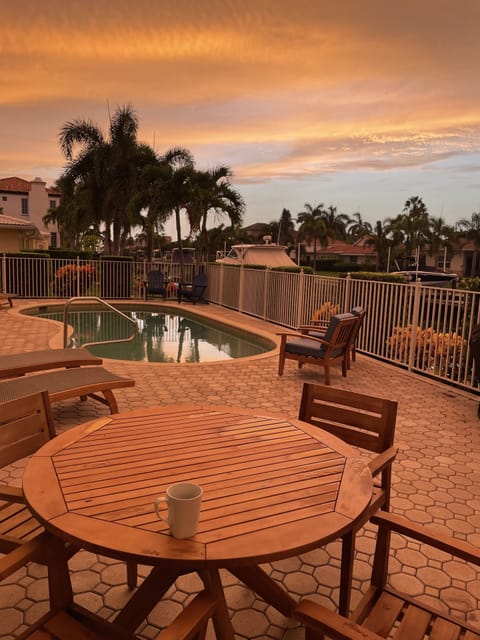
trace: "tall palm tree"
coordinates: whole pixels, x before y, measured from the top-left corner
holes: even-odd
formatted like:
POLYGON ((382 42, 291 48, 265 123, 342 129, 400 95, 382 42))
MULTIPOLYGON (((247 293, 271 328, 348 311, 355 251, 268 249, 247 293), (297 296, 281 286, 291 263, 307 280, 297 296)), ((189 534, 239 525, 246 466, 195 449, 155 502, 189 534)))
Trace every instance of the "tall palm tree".
POLYGON ((453 248, 453 244, 455 237, 455 233, 454 228, 450 225, 446 224, 445 220, 441 217, 430 217, 429 221, 430 225, 429 233, 429 251, 430 255, 436 255, 443 249, 447 255, 451 255, 453 248))
POLYGON ((129 204, 135 194, 140 173, 145 165, 155 162, 155 153, 149 146, 139 143, 137 139, 138 127, 138 118, 135 111, 131 105, 117 108, 110 120, 109 135, 105 136, 101 129, 89 120, 74 120, 64 124, 59 135, 61 149, 68 162, 62 177, 72 181, 76 189, 83 189, 92 209, 91 217, 104 224, 106 245, 109 252, 119 253, 132 225, 129 204), (78 153, 74 157, 74 150, 78 147, 78 153), (113 242, 111 236, 111 228, 113 232, 113 242))
POLYGON ((198 231, 199 235, 197 247, 200 256, 203 260, 208 252, 208 242, 207 225, 211 212, 217 219, 223 215, 227 215, 229 219, 231 228, 241 224, 245 205, 242 197, 238 191, 232 187, 230 180, 232 172, 229 166, 221 165, 205 171, 193 171, 190 180, 190 197, 186 207, 187 214, 192 232, 198 231))
POLYGON ((305 211, 297 213, 297 221, 299 224, 298 234, 299 238, 313 244, 313 263, 315 268, 317 257, 317 241, 319 241, 322 247, 328 246, 328 230, 323 217, 324 210, 322 204, 317 204, 315 207, 308 203, 304 203, 305 211))
POLYGON ((459 236, 472 241, 475 249, 472 257, 471 276, 476 276, 478 272, 480 245, 480 211, 476 212, 473 212, 470 219, 466 218, 461 219, 457 222, 456 226, 459 236))
POLYGON ((322 209, 321 216, 325 223, 327 229, 327 233, 330 238, 343 240, 346 236, 346 227, 350 220, 348 216, 349 215, 338 213, 336 207, 332 205, 329 205, 326 210, 322 209))

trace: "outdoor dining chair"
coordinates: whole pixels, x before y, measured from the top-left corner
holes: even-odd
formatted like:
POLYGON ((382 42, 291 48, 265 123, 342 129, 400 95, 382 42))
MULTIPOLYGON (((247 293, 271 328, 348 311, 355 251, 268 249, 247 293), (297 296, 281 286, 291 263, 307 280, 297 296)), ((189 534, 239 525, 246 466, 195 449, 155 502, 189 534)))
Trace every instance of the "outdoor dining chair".
MULTIPOLYGON (((293 616, 306 626, 305 640, 322 640, 326 637, 333 640, 383 640, 387 637, 391 640, 478 640, 480 636, 478 626, 450 614, 447 601, 441 599, 443 593, 451 590, 441 588, 436 577, 437 571, 431 567, 423 572, 426 580, 430 578, 432 582, 425 587, 425 595, 411 594, 393 588, 389 582, 389 559, 401 545, 404 549, 406 544, 418 555, 419 545, 424 545, 437 550, 434 556, 431 549, 424 549, 427 557, 438 558, 440 550, 443 562, 450 564, 453 559, 458 567, 455 571, 470 570, 467 562, 480 567, 480 552, 478 548, 464 541, 445 535, 396 515, 379 511, 370 521, 379 526, 377 537, 370 586, 349 619, 339 615, 317 603, 304 599, 296 608, 293 616), (397 539, 391 544, 392 533, 401 534, 402 540, 397 539)), ((472 596, 477 597, 476 580, 471 580, 472 596)))
MULTIPOLYGON (((39 392, 17 398, 0 404, 0 468, 30 455, 56 435, 47 391, 39 392)), ((21 548, 44 533, 44 529, 28 508, 21 488, 0 483, 0 553, 5 554, 18 549, 16 558, 23 558, 21 548)), ((127 582, 132 589, 136 583, 136 563, 127 560, 127 582)), ((72 545, 68 545, 68 556, 73 555, 78 549, 72 545)), ((36 556, 42 564, 46 564, 46 558, 36 556)))
POLYGON ((358 318, 350 313, 333 315, 323 338, 300 334, 283 332, 278 334, 281 338, 278 373, 279 376, 283 375, 285 360, 290 359, 297 360, 299 369, 305 364, 319 365, 324 368, 325 384, 330 385, 330 367, 332 363, 339 362, 342 366, 342 375, 346 377, 348 366, 348 351, 351 333, 356 325, 358 318))
POLYGON ((208 285, 207 274, 203 271, 201 271, 195 275, 192 282, 184 283, 180 281, 177 294, 177 299, 179 304, 184 299, 190 300, 194 304, 205 301, 205 293, 208 285))
MULTIPOLYGON (((22 548, 21 553, 13 551, 0 560, 0 580, 4 579, 32 561, 37 562, 48 557, 49 574, 50 610, 33 623, 23 632, 15 637, 20 640, 138 640, 138 636, 124 629, 122 625, 110 622, 74 602, 70 579, 64 555, 65 549, 60 540, 45 532, 41 537, 30 541, 22 548), (63 566, 60 572, 56 567, 54 579, 50 568, 61 561, 63 566)), ((195 595, 189 603, 172 622, 156 636, 157 640, 198 640, 204 638, 209 619, 214 615, 217 607, 218 597, 204 590, 195 595)))
POLYGON ((397 402, 372 396, 324 386, 305 383, 303 387, 299 413, 299 419, 314 425, 333 434, 352 446, 374 453, 368 465, 374 479, 374 490, 370 504, 355 528, 342 538, 342 563, 339 608, 340 612, 345 615, 349 613, 351 585, 355 547, 355 534, 379 508, 388 512, 390 504, 390 494, 392 471, 392 465, 397 453, 394 443, 397 409, 397 402))

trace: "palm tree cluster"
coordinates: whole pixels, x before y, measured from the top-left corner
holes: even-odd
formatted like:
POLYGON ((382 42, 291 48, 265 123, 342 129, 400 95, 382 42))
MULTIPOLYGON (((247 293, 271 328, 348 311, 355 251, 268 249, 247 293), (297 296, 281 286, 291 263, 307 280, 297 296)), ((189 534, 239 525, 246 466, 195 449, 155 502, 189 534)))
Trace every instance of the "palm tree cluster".
POLYGON ((174 148, 159 156, 151 147, 138 141, 138 118, 132 105, 116 108, 110 119, 109 135, 105 136, 101 129, 90 120, 74 120, 64 124, 59 135, 60 147, 68 163, 56 184, 62 194, 61 205, 47 214, 45 221, 58 223, 63 247, 80 248, 84 238, 103 232, 105 254, 118 255, 124 251, 135 227, 142 227, 146 242, 147 256, 151 257, 154 237, 162 230, 164 223, 173 215, 175 219, 178 244, 182 249, 181 213, 186 215, 192 235, 198 235, 198 245, 203 257, 207 256, 208 237, 207 228, 210 217, 226 215, 232 227, 241 225, 244 208, 243 198, 230 182, 232 171, 227 165, 201 171, 197 169, 192 154, 185 148, 174 148))
MULTIPOLYGON (((297 214, 298 230, 298 240, 307 242, 313 246, 313 261, 316 262, 318 246, 325 249, 332 240, 340 240, 352 243, 361 239, 374 246, 377 259, 376 270, 386 270, 395 258, 408 258, 427 253, 434 255, 444 250, 451 257, 455 242, 465 239, 474 241, 475 255, 480 252, 480 213, 473 213, 470 219, 459 220, 455 226, 448 225, 442 217, 431 216, 422 198, 418 196, 412 196, 406 200, 401 214, 388 218, 383 221, 378 220, 374 226, 363 220, 360 213, 355 213, 351 216, 338 213, 336 207, 332 206, 325 208, 323 204, 312 205, 305 202, 304 210, 297 214)), ((475 274, 477 270, 475 263, 471 269, 475 274)))

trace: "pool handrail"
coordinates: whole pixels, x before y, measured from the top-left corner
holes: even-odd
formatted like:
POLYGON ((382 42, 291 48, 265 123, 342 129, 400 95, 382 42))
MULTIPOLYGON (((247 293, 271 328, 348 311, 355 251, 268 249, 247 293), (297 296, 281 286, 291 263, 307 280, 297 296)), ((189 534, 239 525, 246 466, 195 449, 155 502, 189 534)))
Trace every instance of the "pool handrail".
POLYGON ((69 299, 64 305, 63 320, 63 347, 67 349, 68 341, 68 312, 71 304, 77 301, 97 302, 103 305, 121 317, 130 322, 133 328, 132 334, 127 338, 89 342, 82 345, 82 348, 86 348, 90 346, 104 344, 110 344, 124 342, 133 341, 137 334, 137 326, 136 321, 125 314, 117 308, 107 302, 103 299, 96 296, 91 296, 85 297, 81 296, 77 296, 69 299))

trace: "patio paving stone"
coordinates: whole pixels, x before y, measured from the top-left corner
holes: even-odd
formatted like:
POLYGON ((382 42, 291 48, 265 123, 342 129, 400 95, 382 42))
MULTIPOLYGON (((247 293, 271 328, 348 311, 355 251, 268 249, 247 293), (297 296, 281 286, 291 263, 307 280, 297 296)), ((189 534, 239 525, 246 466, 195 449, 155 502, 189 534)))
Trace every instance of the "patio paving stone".
MULTIPOLYGON (((422 524, 430 524, 437 532, 446 532, 480 547, 480 422, 477 417, 478 396, 437 382, 360 354, 346 378, 342 378, 339 366, 332 371, 332 386, 393 399, 399 402, 396 438, 399 453, 393 468, 392 510, 422 524)), ((172 403, 203 403, 238 406, 296 417, 303 382, 323 382, 322 369, 306 366, 299 370, 294 362, 287 362, 284 374, 280 379, 277 374, 278 356, 274 353, 265 357, 225 362, 185 365, 105 361, 106 369, 136 379, 136 387, 115 391, 120 411, 172 403)), ((401 536, 393 535, 392 546, 396 551, 390 565, 393 583, 438 606, 438 595, 457 615, 466 617, 480 629, 480 574, 470 566, 452 560, 448 554, 407 542, 401 536)), ((320 549, 263 566, 295 596, 301 593, 334 609, 338 593, 340 543, 336 541, 320 549)), ((111 619, 131 595, 125 584, 127 567, 121 562, 81 550, 70 560, 75 596, 80 603, 111 619)), ((304 632, 295 624, 255 597, 225 570, 221 575, 238 640, 301 640, 304 632)), ((48 609, 46 568, 31 564, 0 584, 0 639, 11 640, 48 609)), ((0 329, 0 355, 61 346, 61 329, 52 323, 19 315, 17 311, 26 301, 16 300, 14 309, 2 310, 0 329)), ((181 577, 137 632, 145 640, 154 638, 201 586, 198 576, 192 574, 181 577)), ((376 529, 368 524, 357 536, 357 559, 354 566, 352 605, 356 603, 368 585, 376 529)), ((54 404, 53 415, 58 432, 108 413, 108 408, 89 400, 83 403, 73 400, 54 404)), ((223 319, 232 319, 250 329, 257 328, 274 336, 282 328, 210 304, 201 308, 201 312, 223 319)), ((24 465, 23 461, 0 470, 0 481, 20 487, 24 465)), ((140 581, 147 576, 150 568, 141 566, 138 571, 140 581)), ((206 639, 214 640, 211 624, 206 639)))

